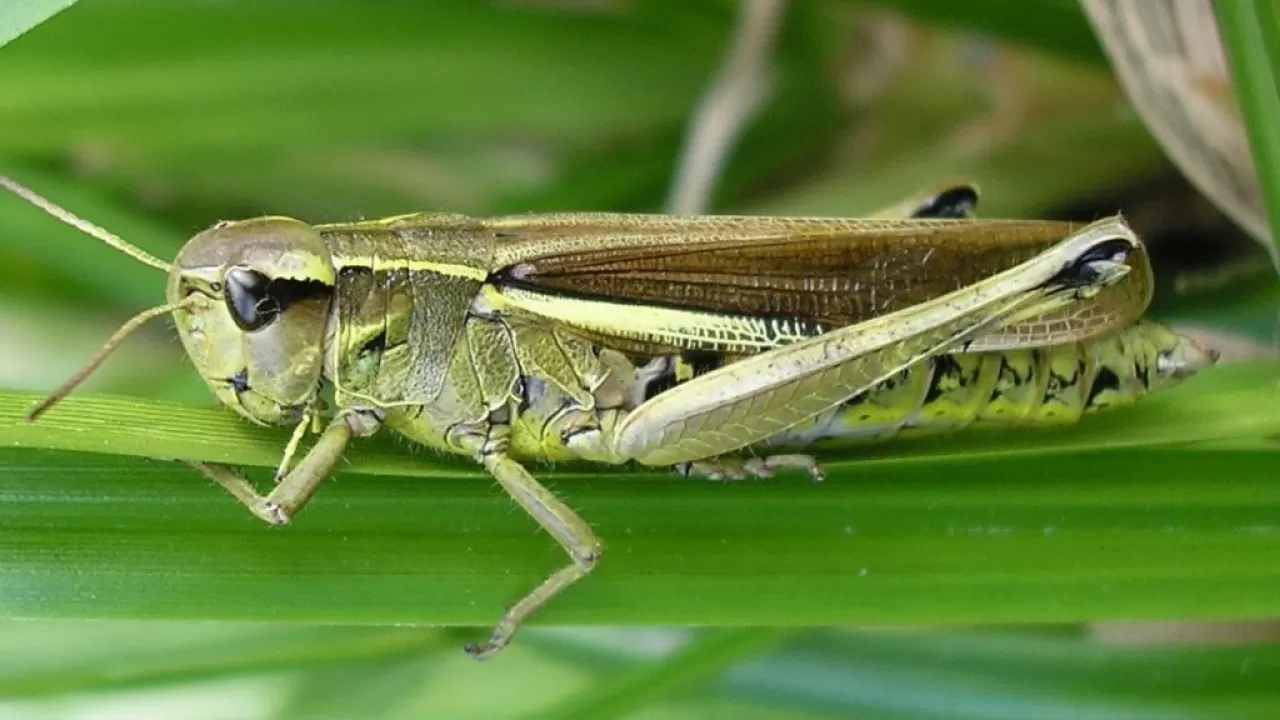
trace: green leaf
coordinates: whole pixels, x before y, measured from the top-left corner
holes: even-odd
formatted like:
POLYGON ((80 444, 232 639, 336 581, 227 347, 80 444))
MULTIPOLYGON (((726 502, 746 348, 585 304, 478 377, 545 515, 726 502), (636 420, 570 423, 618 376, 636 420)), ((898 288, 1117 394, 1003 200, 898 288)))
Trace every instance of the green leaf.
POLYGON ((316 151, 350 138, 491 137, 504 134, 579 143, 602 134, 641 132, 655 124, 680 123, 716 62, 727 22, 703 32, 682 32, 682 27, 644 13, 554 13, 460 0, 383 4, 375 12, 352 2, 314 2, 302 13, 293 2, 236 0, 211 4, 143 0, 127 3, 85 3, 53 28, 5 51, 5 104, 0 114, 0 153, 64 152, 69 145, 116 154, 305 148, 316 151))
POLYGON ((280 720, 311 720, 316 718, 397 717, 412 717, 405 708, 426 683, 436 659, 420 653, 363 662, 347 662, 310 673, 294 690, 276 717, 280 720))
POLYGON ((144 622, 97 623, 75 620, 38 622, 6 620, 0 626, 0 698, 38 697, 70 692, 139 687, 268 672, 285 671, 417 655, 440 644, 441 634, 435 631, 379 628, 306 627, 286 624, 236 623, 203 624, 144 622), (95 642, 87 646, 82 640, 91 636, 95 642))
MULTIPOLYGON (((1280 613, 1280 578, 1271 559, 1280 547, 1280 487, 1269 481, 1280 448, 1268 441, 1238 449, 1197 449, 1196 442, 1280 435, 1276 364, 1216 368, 1136 407, 1089 419, 1074 428, 961 434, 954 438, 889 444, 829 460, 830 481, 817 485, 790 476, 766 483, 724 484, 680 481, 663 472, 599 468, 536 469, 537 474, 592 522, 611 548, 597 573, 547 607, 540 623, 680 623, 783 626, 846 623, 1065 621, 1127 617, 1246 617, 1280 613)), ((220 461, 265 468, 275 465, 285 434, 251 427, 225 411, 107 397, 73 397, 33 425, 21 421, 36 396, 7 392, 0 400, 0 486, 0 614, 9 616, 228 619, 476 625, 494 621, 505 606, 565 559, 472 464, 432 458, 388 439, 363 443, 291 529, 269 530, 185 466, 139 456, 220 461)))
MULTIPOLYGON (((686 702, 652 705, 636 717, 737 717, 731 710, 751 709, 762 717, 800 717, 985 720, 992 718, 1090 718, 1113 720, 1190 720, 1194 718, 1271 718, 1280 700, 1280 645, 1265 642, 1275 630, 1259 623, 1253 627, 1259 641, 1220 646, 1191 644, 1131 645, 1104 642, 1087 629, 1048 627, 890 631, 878 630, 820 630, 807 632, 776 649, 732 665, 686 702)), ((650 658, 636 649, 655 645, 648 632, 616 633, 612 643, 600 642, 602 633, 564 632, 530 632, 524 643, 555 658, 568 657, 603 674, 632 675, 646 671, 657 676, 684 656, 678 652, 650 658)))
MULTIPOLYGON (((63 223, 8 192, 0 191, 0 227, 3 237, 0 247, 0 258, 29 273, 32 268, 59 272, 68 278, 66 292, 93 305, 108 303, 136 310, 163 301, 166 279, 164 273, 141 263, 63 223)), ((76 214, 88 219, 162 259, 172 259, 184 234, 133 213, 123 212, 115 205, 76 185, 30 169, 7 167, 2 171, 76 214)))
POLYGON ((629 717, 637 710, 697 688, 700 684, 712 680, 727 668, 745 659, 762 653, 791 636, 793 632, 777 630, 746 629, 717 629, 699 635, 669 657, 615 675, 609 679, 534 717, 561 720, 603 720, 629 717))
POLYGON ((1280 701, 1280 645, 1251 644, 1233 647, 1129 647, 1104 645, 1089 637, 1059 637, 1009 632, 943 631, 928 633, 823 633, 806 642, 730 670, 720 682, 720 695, 755 704, 824 713, 832 717, 947 718, 970 720, 1009 718, 1125 720, 1188 720, 1192 718, 1270 718, 1280 701))
MULTIPOLYGON (((285 716, 521 717, 540 709, 659 718, 972 717, 1073 717, 1113 710, 1117 717, 1266 717, 1276 669, 1270 654, 1236 649, 1150 659, 1015 639, 802 637, 751 661, 763 646, 812 624, 1061 621, 1116 617, 1247 617, 1277 614, 1280 492, 1270 480, 1277 459, 1276 364, 1217 368, 1173 392, 1071 429, 965 433, 950 439, 906 441, 828 456, 831 480, 817 486, 791 474, 766 483, 682 482, 664 471, 574 466, 532 469, 600 531, 609 547, 599 571, 550 605, 536 624, 682 623, 761 628, 701 631, 692 645, 652 662, 624 632, 609 661, 551 653, 552 631, 534 627, 491 664, 472 663, 457 646, 485 631, 384 626, 389 623, 484 626, 566 559, 470 460, 438 457, 390 436, 361 441, 292 529, 268 529, 174 457, 242 463, 265 487, 287 433, 253 427, 211 404, 199 378, 178 363, 182 388, 158 374, 167 346, 111 359, 149 381, 135 392, 182 394, 195 404, 77 395, 34 426, 20 419, 36 395, 0 392, 0 691, 5 711, 100 716, 152 689, 171 715, 178 682, 188 707, 257 682, 217 708, 275 705, 285 716)), ((657 207, 689 114, 718 66, 737 5, 656 0, 626 3, 377 3, 277 0, 97 0, 0 50, 0 168, 163 258, 214 220, 283 212, 318 221, 441 208, 468 212, 657 207)), ((982 182, 984 214, 1030 214, 1163 167, 1158 150, 1135 124, 1114 117, 1115 94, 1074 0, 897 1, 915 16, 1037 46, 1084 64, 1008 55, 1039 113, 1019 117, 992 148, 958 149, 947 139, 990 104, 993 73, 950 34, 924 34, 885 102, 850 98, 864 65, 841 3, 797 6, 778 45, 777 93, 727 163, 717 206, 847 215, 957 173, 982 182)), ((158 301, 163 279, 16 201, 0 201, 0 310, 53 336, 104 337, 117 317, 158 301), (59 312, 86 325, 56 324, 59 312)), ((88 352, 26 334, 0 361, 40 370, 88 352)))
POLYGON ((1236 0, 1215 5, 1238 99, 1270 224, 1273 243, 1280 249, 1280 14, 1273 0, 1236 0))
POLYGON ((78 0, 7 0, 0 8, 0 46, 5 45, 73 4, 78 0))

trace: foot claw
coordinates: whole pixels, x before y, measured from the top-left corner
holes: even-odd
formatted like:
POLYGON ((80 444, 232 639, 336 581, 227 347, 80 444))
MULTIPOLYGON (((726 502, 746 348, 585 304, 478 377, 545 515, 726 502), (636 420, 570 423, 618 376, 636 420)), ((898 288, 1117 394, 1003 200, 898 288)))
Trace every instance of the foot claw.
POLYGON ((467 643, 464 647, 465 653, 473 659, 481 661, 491 658, 505 646, 491 641, 490 641, 483 643, 467 643))
POLYGON ((280 505, 274 502, 261 501, 252 508, 255 515, 272 525, 281 526, 288 525, 291 520, 289 513, 280 505))

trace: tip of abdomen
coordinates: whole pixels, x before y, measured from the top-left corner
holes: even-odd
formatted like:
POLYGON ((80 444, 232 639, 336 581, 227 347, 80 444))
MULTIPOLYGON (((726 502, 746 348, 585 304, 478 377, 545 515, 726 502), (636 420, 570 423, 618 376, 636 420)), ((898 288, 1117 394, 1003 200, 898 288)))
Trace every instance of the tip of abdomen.
POLYGON ((1189 336, 1179 333, 1173 347, 1160 354, 1157 359, 1157 369, 1161 376, 1177 380, 1185 379, 1213 365, 1219 360, 1221 353, 1216 349, 1204 347, 1189 336))

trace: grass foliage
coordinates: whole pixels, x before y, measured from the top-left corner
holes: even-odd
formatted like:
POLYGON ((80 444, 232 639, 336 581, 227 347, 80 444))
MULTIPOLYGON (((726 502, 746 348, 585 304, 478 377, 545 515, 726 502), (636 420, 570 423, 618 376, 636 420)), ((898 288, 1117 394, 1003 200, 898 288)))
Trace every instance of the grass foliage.
MULTIPOLYGON (((597 574, 555 602, 504 656, 480 666, 457 649, 564 558, 475 467, 380 438, 364 442, 291 529, 268 530, 179 460, 233 461, 264 481, 285 439, 216 409, 165 327, 134 338, 89 386, 33 426, 21 414, 78 366, 123 318, 161 299, 163 278, 7 196, 0 200, 0 557, 0 716, 61 717, 72 713, 183 716, 202 706, 214 717, 899 718, 1266 718, 1280 709, 1280 657, 1267 626, 1248 631, 1254 644, 1125 646, 1096 641, 1107 620, 1249 620, 1280 615, 1277 370, 1274 360, 1221 366, 1174 391, 1066 430, 994 431, 911 441, 830 456, 823 485, 789 475, 767 483, 688 483, 661 472, 564 466, 538 472, 596 527, 610 548, 597 574), (842 630, 854 626, 924 627, 930 631, 842 630)), ((436 209, 483 213, 547 210, 661 210, 691 114, 715 74, 736 22, 734 3, 357 2, 346 0, 174 3, 167 0, 20 1, 0 3, 0 167, 62 203, 164 258, 214 220, 269 213, 327 221, 436 209)), ((1134 116, 1115 111, 1122 100, 1080 9, 1071 0, 893 1, 791 3, 775 44, 770 96, 728 160, 711 201, 714 211, 855 215, 947 178, 977 179, 986 215, 1036 216, 1145 183, 1170 167, 1134 116)), ((1261 179, 1277 222, 1276 12, 1262 1, 1218 5, 1261 179)), ((1267 338, 1274 309, 1274 282, 1259 290, 1160 304, 1204 326, 1267 338)))

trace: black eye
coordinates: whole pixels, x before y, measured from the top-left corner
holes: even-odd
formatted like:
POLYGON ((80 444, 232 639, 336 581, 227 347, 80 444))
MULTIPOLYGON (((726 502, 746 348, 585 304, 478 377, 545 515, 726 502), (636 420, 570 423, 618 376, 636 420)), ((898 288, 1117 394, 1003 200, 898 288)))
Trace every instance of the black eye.
POLYGON ((238 327, 247 332, 251 332, 266 327, 279 315, 281 310, 278 300, 269 293, 270 279, 258 271, 245 268, 233 268, 226 273, 224 297, 228 308, 238 327))

